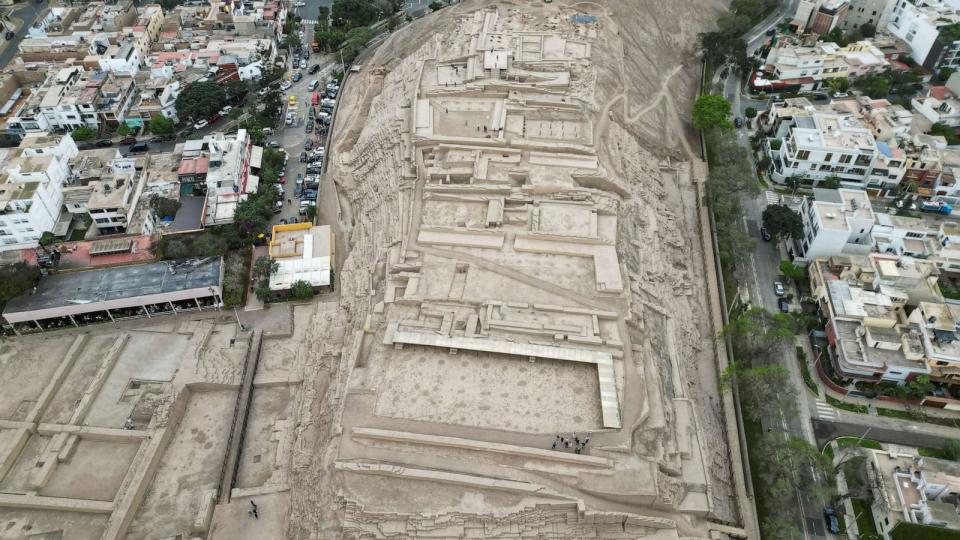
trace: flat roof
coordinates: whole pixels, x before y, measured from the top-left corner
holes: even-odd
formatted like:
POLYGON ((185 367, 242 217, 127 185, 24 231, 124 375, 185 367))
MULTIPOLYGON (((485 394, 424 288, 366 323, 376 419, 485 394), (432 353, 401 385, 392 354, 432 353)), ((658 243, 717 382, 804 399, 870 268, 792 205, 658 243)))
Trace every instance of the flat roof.
POLYGON ((184 259, 51 275, 41 279, 34 293, 25 293, 9 301, 3 311, 4 315, 68 307, 78 307, 89 304, 174 292, 220 286, 221 259, 216 257, 203 259, 184 259))

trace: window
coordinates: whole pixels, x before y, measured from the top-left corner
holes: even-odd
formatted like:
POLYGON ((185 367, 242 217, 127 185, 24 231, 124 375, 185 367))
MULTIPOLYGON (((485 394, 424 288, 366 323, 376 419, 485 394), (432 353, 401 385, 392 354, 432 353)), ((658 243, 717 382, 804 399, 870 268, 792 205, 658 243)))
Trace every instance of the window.
POLYGON ((810 152, 806 150, 799 150, 797 153, 797 159, 801 160, 805 160, 809 158, 810 152))
POLYGON ((852 155, 841 155, 839 161, 840 163, 845 164, 849 163, 852 161, 853 157, 852 155))
POLYGON ((833 155, 833 153, 827 153, 825 156, 824 160, 825 162, 829 162, 832 161, 833 155))

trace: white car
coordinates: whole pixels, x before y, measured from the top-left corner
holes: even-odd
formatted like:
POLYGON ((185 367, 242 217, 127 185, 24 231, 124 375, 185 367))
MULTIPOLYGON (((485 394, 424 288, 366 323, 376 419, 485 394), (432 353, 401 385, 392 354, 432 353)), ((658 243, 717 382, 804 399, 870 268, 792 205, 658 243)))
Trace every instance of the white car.
POLYGON ((210 123, 206 120, 200 120, 194 124, 194 128, 198 130, 204 128, 210 123))
POLYGON ((228 105, 228 106, 223 107, 219 112, 220 116, 226 116, 232 111, 233 107, 228 105))
POLYGON ((284 92, 291 88, 292 87, 292 83, 286 81, 280 85, 280 90, 284 92))
POLYGON ((293 124, 295 120, 295 116, 292 112, 288 112, 286 118, 286 125, 293 125, 293 124))
POLYGON ((305 7, 306 3, 302 1, 299 1, 295 3, 295 7, 305 7))

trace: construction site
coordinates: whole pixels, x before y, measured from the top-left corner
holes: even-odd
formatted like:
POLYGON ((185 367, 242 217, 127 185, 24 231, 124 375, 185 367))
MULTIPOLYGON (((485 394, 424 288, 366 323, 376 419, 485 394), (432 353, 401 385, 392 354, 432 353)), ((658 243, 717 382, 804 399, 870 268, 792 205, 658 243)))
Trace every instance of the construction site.
POLYGON ((9 339, 0 346, 0 539, 345 538, 747 538, 753 531, 731 395, 719 387, 727 356, 716 336, 722 322, 707 214, 700 203, 707 173, 686 120, 701 77, 693 43, 723 8, 691 1, 546 3, 541 0, 498 2, 466 0, 395 31, 343 82, 324 195, 338 198, 341 222, 333 225, 347 246, 334 297, 275 306, 243 325, 226 311, 187 313, 9 339))

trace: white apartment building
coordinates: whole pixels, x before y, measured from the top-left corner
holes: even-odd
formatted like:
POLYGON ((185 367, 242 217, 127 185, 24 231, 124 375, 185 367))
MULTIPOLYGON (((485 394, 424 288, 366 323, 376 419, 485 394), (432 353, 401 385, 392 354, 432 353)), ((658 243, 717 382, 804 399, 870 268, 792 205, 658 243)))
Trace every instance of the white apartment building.
POLYGON ((960 7, 960 0, 898 0, 894 7, 886 28, 891 34, 907 43, 911 49, 911 56, 917 63, 930 70, 934 70, 944 67, 957 67, 960 63, 960 33, 952 33, 944 30, 960 22, 960 15, 957 11, 960 7))
POLYGON ((14 158, 9 161, 0 179, 0 251, 37 247, 39 238, 44 232, 53 231, 59 219, 63 203, 62 187, 69 177, 69 159, 77 155, 78 149, 70 136, 28 135, 21 143, 14 158))
POLYGON ((206 137, 201 141, 188 141, 184 146, 183 157, 207 156, 209 160, 206 181, 206 202, 202 225, 208 226, 232 223, 237 204, 246 199, 249 193, 256 193, 259 183, 258 173, 262 162, 263 147, 253 145, 246 129, 239 129, 235 136, 229 138, 220 132, 206 137))
POLYGON ((942 100, 931 95, 924 97, 915 97, 911 99, 911 104, 914 110, 933 124, 941 123, 951 127, 955 127, 960 126, 960 100, 953 96, 943 96, 942 100))
POLYGON ((870 252, 873 246, 872 231, 875 219, 871 203, 865 191, 840 188, 836 190, 828 189, 814 189, 814 198, 804 198, 799 209, 803 224, 803 238, 793 240, 793 254, 796 261, 803 263, 844 254, 865 254, 870 252))
MULTIPOLYGON (((770 49, 766 59, 763 71, 766 75, 765 83, 771 90, 776 89, 776 83, 787 84, 797 84, 801 87, 815 89, 822 86, 832 78, 856 78, 867 74, 880 73, 889 68, 889 62, 881 51, 869 41, 865 40, 843 47, 831 42, 818 42, 813 45, 806 45, 797 40, 782 38, 776 47, 770 49)), ((758 87, 759 81, 753 84, 757 90, 768 90, 758 87)))
POLYGON ((850 32, 866 24, 874 25, 878 29, 882 29, 886 27, 892 13, 893 9, 900 0, 850 0, 850 6, 840 24, 840 28, 845 32, 850 32))
POLYGON ((792 177, 805 177, 811 179, 815 185, 829 176, 837 176, 844 187, 873 187, 888 189, 898 185, 905 171, 905 160, 902 150, 877 141, 871 130, 851 114, 815 110, 802 112, 797 111, 786 125, 781 122, 779 129, 788 131, 783 139, 767 140, 767 152, 771 159, 770 176, 776 183, 782 183, 792 177))

